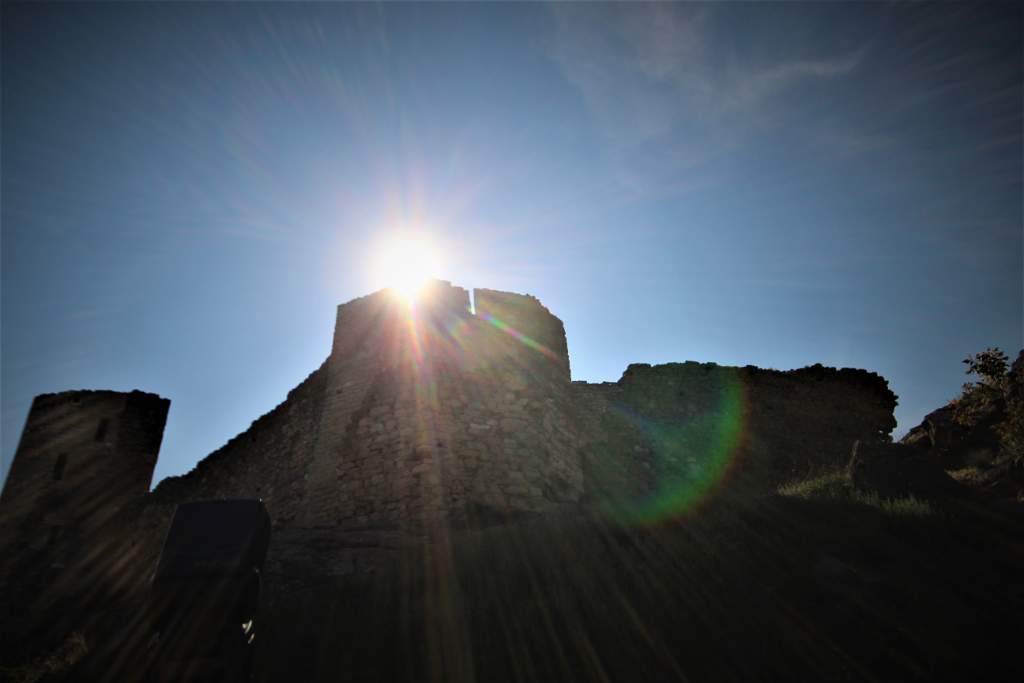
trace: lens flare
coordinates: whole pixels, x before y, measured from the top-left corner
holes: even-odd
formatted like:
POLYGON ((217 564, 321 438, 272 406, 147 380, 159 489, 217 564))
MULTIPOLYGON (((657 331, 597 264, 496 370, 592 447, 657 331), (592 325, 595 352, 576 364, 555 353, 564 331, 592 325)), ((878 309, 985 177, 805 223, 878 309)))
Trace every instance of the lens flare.
MULTIPOLYGON (((718 368, 706 377, 710 385, 710 397, 701 410, 685 419, 647 416, 632 408, 628 402, 619 405, 609 418, 641 437, 650 449, 652 486, 644 495, 631 495, 627 492, 615 490, 613 484, 603 492, 603 511, 611 518, 623 523, 638 525, 655 524, 680 516, 706 500, 726 477, 740 450, 745 424, 745 390, 739 373, 730 368, 718 368)), ((609 444, 594 454, 599 467, 613 468, 622 455, 623 444, 609 444)), ((609 471, 609 482, 615 482, 616 474, 609 471)))
POLYGON ((481 315, 482 319, 494 327, 516 339, 528 347, 538 352, 552 360, 559 361, 559 357, 555 352, 494 316, 486 313, 481 315))

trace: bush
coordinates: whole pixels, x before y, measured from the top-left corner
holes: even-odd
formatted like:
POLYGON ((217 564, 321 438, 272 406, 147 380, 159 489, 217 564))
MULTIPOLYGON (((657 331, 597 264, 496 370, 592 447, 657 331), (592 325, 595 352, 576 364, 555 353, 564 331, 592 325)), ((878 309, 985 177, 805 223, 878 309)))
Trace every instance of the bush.
POLYGON ((961 361, 969 366, 965 373, 969 375, 975 374, 981 378, 981 384, 991 386, 1003 391, 1007 388, 1008 356, 997 347, 989 347, 984 351, 961 361))
POLYGON ((965 427, 974 427, 983 419, 990 416, 999 416, 993 428, 999 438, 1000 453, 998 461, 1024 465, 1024 387, 1014 385, 1020 383, 1020 377, 1013 377, 1013 369, 1008 367, 1008 358, 999 348, 991 347, 962 361, 967 365, 967 374, 978 376, 980 381, 965 383, 962 396, 953 401, 955 421, 965 427))
POLYGON ((996 431, 999 436, 1001 449, 1000 460, 1008 461, 1024 467, 1024 401, 1018 399, 1008 403, 1006 418, 996 426, 996 431))
POLYGON ((961 397, 954 400, 954 421, 967 428, 977 426, 981 420, 1005 408, 1006 396, 1009 385, 1007 356, 998 347, 991 347, 961 361, 968 366, 966 371, 967 375, 977 375, 980 381, 964 383, 961 397))

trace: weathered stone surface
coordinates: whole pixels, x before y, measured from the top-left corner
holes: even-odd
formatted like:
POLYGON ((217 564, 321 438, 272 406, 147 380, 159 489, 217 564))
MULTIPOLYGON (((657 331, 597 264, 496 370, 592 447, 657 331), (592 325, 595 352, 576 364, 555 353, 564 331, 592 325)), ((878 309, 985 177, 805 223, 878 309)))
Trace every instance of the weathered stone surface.
POLYGON ((618 382, 601 384, 573 383, 574 399, 581 426, 579 430, 589 491, 632 491, 639 496, 666 477, 695 477, 707 466, 728 468, 731 473, 769 486, 803 476, 824 466, 845 466, 854 440, 886 442, 895 423, 893 415, 896 399, 881 376, 860 370, 824 368, 820 365, 786 372, 685 362, 655 366, 632 364, 618 382))

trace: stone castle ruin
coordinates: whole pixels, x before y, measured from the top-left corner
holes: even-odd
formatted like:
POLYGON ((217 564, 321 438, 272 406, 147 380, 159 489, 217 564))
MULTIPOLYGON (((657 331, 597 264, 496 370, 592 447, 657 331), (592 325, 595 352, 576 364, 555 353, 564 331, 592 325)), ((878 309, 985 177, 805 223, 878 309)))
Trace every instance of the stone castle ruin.
MULTIPOLYGON (((587 510, 633 523, 651 523, 682 512, 730 481, 772 485, 822 465, 845 462, 854 441, 887 442, 894 427, 895 397, 882 377, 865 371, 814 366, 787 372, 692 363, 629 366, 619 381, 594 384, 572 381, 563 323, 532 296, 475 289, 472 309, 468 291, 436 280, 411 308, 386 290, 339 305, 330 356, 279 405, 182 476, 168 478, 148 492, 170 401, 150 394, 79 391, 39 396, 33 405, 0 502, 0 544, 6 547, 0 569, 6 603, 25 598, 9 588, 33 580, 97 602, 144 588, 176 504, 186 501, 231 498, 261 498, 274 526, 264 582, 271 597, 301 590, 317 577, 376 572, 402 544, 431 542, 437 529, 472 529, 542 514, 587 510), (107 593, 94 587, 102 577, 107 593)), ((57 607, 23 602, 0 606, 24 617, 57 607)))

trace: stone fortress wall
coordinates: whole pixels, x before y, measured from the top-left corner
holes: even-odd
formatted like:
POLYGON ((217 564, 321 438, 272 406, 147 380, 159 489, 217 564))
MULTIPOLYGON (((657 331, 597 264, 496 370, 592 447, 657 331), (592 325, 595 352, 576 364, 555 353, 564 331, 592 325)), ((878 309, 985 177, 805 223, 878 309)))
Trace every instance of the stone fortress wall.
MULTIPOLYGON (((137 565, 154 563, 175 505, 193 499, 260 497, 266 503, 275 527, 268 563, 268 589, 301 584, 308 575, 372 571, 399 544, 430 538, 429 529, 484 525, 524 515, 614 502, 627 505, 656 496, 667 486, 709 485, 724 481, 726 470, 771 484, 819 465, 844 461, 854 440, 886 441, 894 425, 895 398, 883 378, 865 371, 814 367, 787 372, 699 364, 631 365, 617 383, 572 383, 563 323, 532 296, 476 289, 472 312, 467 290, 435 281, 411 313, 406 305, 384 290, 339 306, 331 355, 277 407, 182 476, 169 478, 143 497, 153 464, 122 492, 135 499, 130 525, 137 565)), ((31 472, 20 449, 3 500, 25 497, 39 486, 31 472)), ((58 438, 40 432, 41 444, 58 438)))

